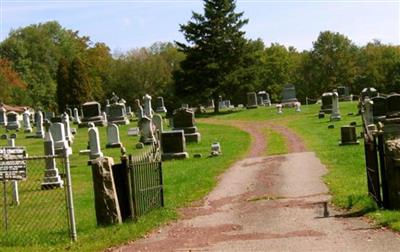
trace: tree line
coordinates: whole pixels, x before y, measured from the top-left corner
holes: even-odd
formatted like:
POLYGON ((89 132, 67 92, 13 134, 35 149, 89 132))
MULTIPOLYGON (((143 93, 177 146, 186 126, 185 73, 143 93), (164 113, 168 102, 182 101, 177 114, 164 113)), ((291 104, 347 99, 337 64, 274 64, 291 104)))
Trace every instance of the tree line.
POLYGON ((242 27, 249 21, 243 18, 243 13, 235 13, 235 1, 204 0, 204 14, 194 13, 191 20, 180 28, 187 42, 158 42, 146 48, 136 48, 126 52, 112 54, 109 47, 103 43, 93 43, 89 37, 81 35, 76 31, 65 28, 55 21, 31 25, 11 31, 6 39, 0 43, 0 101, 7 103, 61 111, 67 106, 78 106, 87 101, 96 100, 102 103, 114 92, 131 104, 146 93, 164 97, 168 107, 173 108, 183 103, 188 103, 193 106, 204 104, 211 98, 216 99, 220 96, 231 100, 233 104, 245 103, 246 92, 264 90, 270 93, 273 101, 279 101, 282 88, 287 83, 295 84, 299 100, 304 101, 305 97, 316 98, 326 91, 330 91, 338 86, 348 86, 353 94, 358 94, 362 88, 370 86, 376 87, 380 92, 388 93, 400 90, 400 46, 382 44, 378 39, 359 47, 343 34, 330 31, 322 31, 313 43, 312 49, 299 52, 293 47, 289 47, 276 43, 265 45, 261 39, 253 40, 246 39, 242 27))

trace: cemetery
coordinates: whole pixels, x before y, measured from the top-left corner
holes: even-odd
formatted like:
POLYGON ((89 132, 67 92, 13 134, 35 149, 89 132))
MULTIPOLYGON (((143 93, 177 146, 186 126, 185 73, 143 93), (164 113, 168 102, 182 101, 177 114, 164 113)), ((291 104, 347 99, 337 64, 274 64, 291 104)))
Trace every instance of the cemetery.
POLYGON ((51 251, 391 251, 400 251, 400 44, 390 23, 399 21, 397 16, 387 10, 398 10, 398 3, 389 1, 383 4, 368 1, 355 5, 348 2, 314 1, 299 4, 262 1, 206 0, 184 4, 180 1, 143 2, 139 1, 39 1, 31 6, 24 1, 1 1, 1 12, 3 19, 0 49, 0 251, 14 252, 51 251))

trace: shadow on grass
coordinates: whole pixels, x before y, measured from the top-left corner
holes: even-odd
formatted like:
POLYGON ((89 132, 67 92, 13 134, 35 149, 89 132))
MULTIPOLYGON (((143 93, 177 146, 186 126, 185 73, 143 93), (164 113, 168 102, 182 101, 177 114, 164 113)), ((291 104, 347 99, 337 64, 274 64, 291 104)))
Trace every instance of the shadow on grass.
POLYGON ((241 110, 226 110, 228 111, 213 112, 209 112, 201 114, 196 114, 196 118, 208 118, 216 116, 231 114, 233 114, 243 111, 241 110))
POLYGON ((342 214, 335 215, 335 217, 342 218, 348 218, 359 217, 375 211, 379 209, 378 208, 377 204, 369 197, 364 195, 349 195, 347 199, 347 209, 351 212, 347 212, 342 214))

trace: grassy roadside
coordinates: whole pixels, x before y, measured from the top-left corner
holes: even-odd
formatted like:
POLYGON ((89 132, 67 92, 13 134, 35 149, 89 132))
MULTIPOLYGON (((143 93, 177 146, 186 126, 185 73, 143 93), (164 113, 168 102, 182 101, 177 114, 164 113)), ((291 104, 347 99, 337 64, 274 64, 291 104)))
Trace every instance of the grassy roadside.
MULTIPOLYGON (((46 245, 46 236, 38 245, 22 247, 6 247, 2 246, 1 251, 58 251, 62 250, 81 251, 96 251, 124 243, 124 242, 142 237, 146 233, 163 224, 178 217, 177 208, 185 206, 196 200, 200 199, 208 193, 215 186, 218 176, 235 161, 244 156, 250 144, 250 135, 231 126, 218 126, 199 124, 199 130, 202 135, 202 142, 198 144, 188 144, 187 148, 191 158, 184 160, 163 162, 163 167, 165 191, 165 208, 154 211, 140 219, 137 223, 125 223, 121 225, 103 228, 96 227, 94 207, 91 171, 86 164, 87 157, 75 154, 87 146, 87 129, 80 129, 74 142, 73 149, 75 153, 71 159, 71 165, 78 234, 78 242, 71 244, 46 245), (208 158, 211 142, 220 141, 223 155, 215 158, 208 158), (193 158, 194 153, 201 153, 203 158, 193 158)), ((29 155, 41 154, 43 146, 41 141, 33 139, 25 139, 20 132, 17 145, 27 145, 29 155)), ((126 136, 126 131, 129 126, 122 126, 120 130, 121 134, 121 141, 126 145, 129 154, 136 151, 132 147, 137 142, 136 138, 126 136)), ((103 154, 111 156, 118 162, 119 150, 106 149, 103 154)), ((103 146, 105 143, 105 128, 99 128, 103 146)), ((4 139, 1 144, 5 145, 4 139)))

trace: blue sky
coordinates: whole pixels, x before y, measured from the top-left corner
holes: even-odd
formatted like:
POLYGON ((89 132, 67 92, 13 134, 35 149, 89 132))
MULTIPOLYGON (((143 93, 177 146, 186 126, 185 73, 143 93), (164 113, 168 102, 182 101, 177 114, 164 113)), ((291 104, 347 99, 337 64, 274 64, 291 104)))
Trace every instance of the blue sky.
MULTIPOLYGON (((183 37, 179 30, 179 24, 185 24, 191 17, 191 11, 202 12, 203 2, 199 0, 114 0, 81 0, 0 0, 1 14, 1 32, 0 40, 4 39, 11 29, 35 23, 57 20, 62 25, 67 28, 80 31, 80 35, 87 35, 95 42, 104 42, 114 51, 125 51, 136 47, 149 46, 156 41, 183 41, 183 37)), ((244 17, 249 18, 249 24, 244 27, 247 38, 255 39, 260 38, 268 45, 272 42, 277 42, 287 46, 291 45, 300 50, 311 48, 320 31, 331 30, 345 34, 358 45, 362 45, 374 39, 378 39, 385 43, 400 45, 400 0, 368 1, 355 0, 351 1, 341 0, 282 0, 237 0, 237 11, 244 11, 244 17)))

